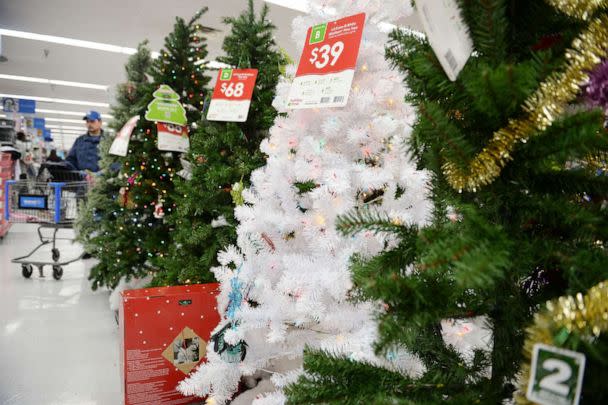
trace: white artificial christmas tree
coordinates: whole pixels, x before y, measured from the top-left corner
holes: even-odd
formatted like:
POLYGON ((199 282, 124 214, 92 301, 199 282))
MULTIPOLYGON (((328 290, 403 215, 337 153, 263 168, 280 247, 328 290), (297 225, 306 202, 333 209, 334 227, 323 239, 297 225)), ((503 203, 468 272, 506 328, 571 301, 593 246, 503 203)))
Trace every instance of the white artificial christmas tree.
POLYGON ((279 84, 275 106, 289 115, 277 118, 261 148, 268 156, 267 165, 251 174, 251 188, 244 191, 245 204, 237 208, 238 230, 238 247, 229 247, 218 256, 222 267, 213 269, 222 286, 218 306, 224 320, 215 331, 218 337, 208 345, 207 362, 178 386, 182 393, 209 396, 208 403, 222 404, 233 397, 243 376, 270 372, 274 392, 259 395, 256 404, 282 404, 285 400, 280 388, 302 374, 301 359, 305 345, 410 373, 418 371, 419 363, 400 351, 392 359, 376 358, 372 346, 377 335, 374 313, 383 309, 380 303, 356 302, 351 299, 353 285, 349 268, 351 257, 356 254, 369 258, 396 244, 390 236, 369 232, 345 237, 336 230, 336 218, 366 205, 402 223, 424 225, 431 215, 432 203, 427 197, 428 172, 418 171, 405 146, 415 117, 412 106, 404 103, 403 77, 391 69, 383 54, 388 36, 379 29, 378 23, 402 18, 412 12, 406 4, 391 5, 380 0, 342 1, 313 2, 309 16, 295 18, 293 25, 293 39, 301 48, 309 26, 365 12, 366 21, 355 74, 347 107, 285 111, 284 105, 296 67, 291 65, 279 84))

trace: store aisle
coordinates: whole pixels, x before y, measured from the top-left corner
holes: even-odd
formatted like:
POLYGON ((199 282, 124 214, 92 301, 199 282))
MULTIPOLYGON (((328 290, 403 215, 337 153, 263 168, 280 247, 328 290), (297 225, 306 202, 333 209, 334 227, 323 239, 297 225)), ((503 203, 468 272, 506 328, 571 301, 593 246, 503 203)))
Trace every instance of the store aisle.
MULTIPOLYGON (((45 269, 45 278, 39 278, 37 268, 30 279, 22 278, 20 267, 10 262, 12 257, 26 253, 38 243, 35 225, 17 224, 10 231, 6 238, 0 242, 0 405, 116 405, 121 403, 118 361, 118 332, 113 314, 109 308, 107 292, 91 292, 87 278, 93 260, 79 261, 65 267, 63 278, 59 281, 54 280, 50 270, 45 269)), ((64 240, 59 247, 63 258, 80 254, 80 247, 64 240)), ((50 256, 50 248, 42 253, 50 256)))

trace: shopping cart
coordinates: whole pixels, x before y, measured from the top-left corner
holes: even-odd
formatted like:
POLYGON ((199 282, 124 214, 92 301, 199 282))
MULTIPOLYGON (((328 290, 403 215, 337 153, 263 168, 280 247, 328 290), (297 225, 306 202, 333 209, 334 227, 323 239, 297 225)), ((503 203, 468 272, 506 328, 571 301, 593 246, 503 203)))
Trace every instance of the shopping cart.
POLYGON ((86 198, 89 183, 85 181, 82 173, 69 170, 64 165, 50 164, 43 164, 35 181, 22 180, 18 181, 11 180, 5 183, 5 219, 13 223, 35 223, 39 224, 37 232, 41 243, 26 255, 12 259, 13 263, 21 264, 22 274, 25 278, 29 278, 33 272, 33 265, 38 268, 40 276, 44 277, 43 268, 47 265, 52 266, 54 280, 60 280, 63 274, 63 266, 81 259, 83 254, 69 260, 61 260, 61 254, 56 244, 56 240, 73 240, 73 238, 61 238, 57 236, 59 229, 71 229, 80 207, 86 198), (51 260, 36 259, 32 257, 40 248, 52 243, 51 260), (51 236, 44 234, 43 229, 52 229, 51 236))

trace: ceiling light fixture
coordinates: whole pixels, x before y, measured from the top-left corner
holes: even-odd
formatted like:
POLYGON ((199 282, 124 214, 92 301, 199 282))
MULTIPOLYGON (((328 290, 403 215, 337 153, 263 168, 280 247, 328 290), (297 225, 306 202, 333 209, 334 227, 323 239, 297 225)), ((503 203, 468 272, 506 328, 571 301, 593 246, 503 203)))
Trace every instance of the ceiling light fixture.
POLYGON ((60 134, 73 136, 77 137, 83 135, 83 133, 82 131, 78 132, 68 130, 54 129, 50 129, 53 134, 60 134))
POLYGON ((381 32, 385 33, 389 33, 396 29, 399 29, 422 40, 426 39, 426 35, 424 33, 417 30, 402 26, 398 26, 394 24, 384 21, 377 24, 381 32))
POLYGON ((93 89, 107 91, 109 86, 89 83, 66 81, 33 77, 14 75, 4 74, 0 74, 0 79, 19 81, 48 84, 51 85, 55 85, 73 87, 93 89))
MULTIPOLYGON (((85 113, 85 112, 59 110, 49 109, 36 108, 36 113, 54 114, 61 115, 67 115, 83 117, 85 113)), ((113 119, 114 117, 110 114, 101 114, 102 118, 107 119, 113 119)))
POLYGON ((69 132, 53 129, 52 128, 51 133, 54 136, 60 135, 59 136, 65 137, 69 137, 76 138, 84 134, 82 132, 78 133, 74 132, 69 132))
POLYGON ((199 60, 193 63, 195 66, 205 64, 208 69, 214 69, 231 68, 232 66, 215 60, 207 61, 203 60, 199 60))
POLYGON ((279 6, 306 13, 310 10, 309 0, 264 0, 265 2, 277 5, 279 6))
MULTIPOLYGON (((85 121, 83 120, 70 119, 60 118, 48 118, 44 117, 45 121, 50 122, 64 122, 81 124, 85 121)), ((107 122, 102 122, 103 125, 107 125, 107 122)))
POLYGON ((3 53, 3 48, 2 44, 3 44, 2 36, 0 34, 0 62, 4 62, 8 61, 8 59, 3 53))
MULTIPOLYGON (((85 111, 74 111, 58 110, 52 109, 36 108, 36 114, 47 114, 66 115, 73 116, 84 117, 85 111)), ((102 118, 110 120, 114 118, 112 114, 101 114, 102 118)), ((0 104, 0 111, 3 111, 3 106, 0 104)))
POLYGON ((102 107, 109 108, 110 105, 107 103, 95 102, 80 100, 64 99, 44 97, 32 96, 18 95, 6 94, 0 93, 0 97, 17 98, 27 99, 39 101, 44 102, 64 104, 82 105, 98 107, 102 107))
MULTIPOLYGON (((135 54, 138 49, 102 43, 57 36, 41 34, 7 29, 0 29, 0 35, 2 35, 19 38, 55 43, 63 45, 85 48, 130 55, 135 54)), ((160 54, 157 52, 152 52, 152 58, 157 58, 160 54)))
POLYGON ((63 129, 70 130, 79 131, 83 134, 86 130, 84 126, 80 127, 75 126, 63 125, 49 124, 51 125, 45 125, 46 128, 53 129, 63 129))

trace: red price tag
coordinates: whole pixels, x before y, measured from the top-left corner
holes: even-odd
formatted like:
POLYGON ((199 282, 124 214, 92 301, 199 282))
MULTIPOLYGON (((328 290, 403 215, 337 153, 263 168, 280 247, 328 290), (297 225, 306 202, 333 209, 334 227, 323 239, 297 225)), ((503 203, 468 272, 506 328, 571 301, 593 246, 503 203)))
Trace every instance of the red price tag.
POLYGON ((219 73, 207 114, 207 119, 211 121, 221 121, 242 122, 246 121, 254 89, 258 71, 257 69, 221 69, 219 73))
POLYGON ((219 72, 217 81, 213 92, 212 99, 241 100, 250 100, 252 97, 258 71, 257 69, 221 69, 219 72))
POLYGON ((313 26, 308 29, 306 40, 295 77, 292 84, 287 102, 288 107, 294 109, 329 107, 342 107, 346 105, 354 76, 365 20, 365 13, 361 13, 338 20, 313 26))
POLYGON ((338 20, 313 26, 308 29, 305 43, 297 71, 296 76, 311 74, 315 75, 333 73, 355 68, 358 56, 365 20, 365 13, 361 13, 338 20))
POLYGON ((188 126, 182 126, 169 123, 157 122, 158 148, 160 150, 167 151, 186 152, 189 148, 188 126))

